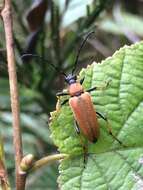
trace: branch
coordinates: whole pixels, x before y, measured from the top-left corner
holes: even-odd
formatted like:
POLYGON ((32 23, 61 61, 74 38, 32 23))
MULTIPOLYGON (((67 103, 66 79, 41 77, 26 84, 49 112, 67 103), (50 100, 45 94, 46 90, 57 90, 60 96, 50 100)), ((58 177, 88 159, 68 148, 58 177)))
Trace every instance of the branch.
POLYGON ((6 40, 7 58, 8 66, 9 80, 10 88, 11 102, 11 106, 13 117, 13 140, 15 152, 15 156, 16 174, 16 189, 19 190, 24 190, 25 188, 25 177, 19 174, 19 166, 23 155, 22 150, 22 142, 21 135, 20 122, 19 103, 19 99, 17 83, 17 79, 15 62, 14 51, 14 45, 13 38, 12 23, 11 4, 11 0, 5 0, 3 9, 1 11, 1 15, 4 23, 5 35, 6 40))

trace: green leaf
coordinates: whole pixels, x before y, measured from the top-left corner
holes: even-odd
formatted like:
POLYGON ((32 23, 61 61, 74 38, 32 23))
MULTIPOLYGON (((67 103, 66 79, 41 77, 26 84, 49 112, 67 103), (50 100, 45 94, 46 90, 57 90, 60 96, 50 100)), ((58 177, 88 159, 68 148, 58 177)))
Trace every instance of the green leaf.
POLYGON ((142 167, 143 159, 143 91, 143 42, 141 42, 131 46, 126 46, 122 48, 113 55, 105 60, 100 64, 94 63, 81 71, 80 75, 81 79, 84 75, 85 77, 84 85, 85 89, 96 86, 103 86, 106 81, 111 80, 109 86, 104 90, 98 90, 91 93, 92 99, 95 107, 97 111, 104 114, 108 119, 112 132, 126 147, 119 144, 109 133, 107 129, 107 123, 101 119, 99 119, 100 132, 100 136, 97 142, 93 144, 84 139, 84 143, 88 146, 88 154, 86 157, 86 164, 84 161, 83 149, 80 140, 81 137, 77 135, 74 129, 74 118, 70 108, 68 105, 63 106, 58 110, 52 113, 52 121, 51 123, 52 137, 61 152, 70 154, 70 158, 63 161, 60 166, 60 173, 59 182, 62 190, 69 190, 72 186, 72 190, 106 190, 110 189, 115 190, 119 189, 122 190, 132 190, 143 189, 143 165, 142 167))

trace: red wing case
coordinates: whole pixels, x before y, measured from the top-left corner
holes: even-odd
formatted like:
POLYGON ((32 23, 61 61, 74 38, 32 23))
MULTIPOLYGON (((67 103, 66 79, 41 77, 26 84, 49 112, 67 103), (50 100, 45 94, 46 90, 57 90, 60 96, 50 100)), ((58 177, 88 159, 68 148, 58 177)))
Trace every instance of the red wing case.
POLYGON ((79 96, 75 96, 70 98, 69 100, 69 104, 71 108, 74 115, 75 119, 77 122, 80 129, 80 130, 87 139, 91 142, 96 142, 99 136, 99 125, 97 119, 96 112, 93 105, 90 94, 87 91, 79 96))

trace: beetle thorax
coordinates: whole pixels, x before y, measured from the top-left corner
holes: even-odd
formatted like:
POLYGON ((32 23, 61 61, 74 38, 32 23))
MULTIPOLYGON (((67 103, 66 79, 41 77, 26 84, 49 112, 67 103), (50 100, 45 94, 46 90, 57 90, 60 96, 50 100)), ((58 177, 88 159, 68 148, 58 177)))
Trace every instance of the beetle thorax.
POLYGON ((69 86, 68 91, 71 97, 72 96, 78 96, 82 94, 84 90, 83 89, 82 85, 78 82, 77 82, 75 83, 74 83, 70 85, 69 86))

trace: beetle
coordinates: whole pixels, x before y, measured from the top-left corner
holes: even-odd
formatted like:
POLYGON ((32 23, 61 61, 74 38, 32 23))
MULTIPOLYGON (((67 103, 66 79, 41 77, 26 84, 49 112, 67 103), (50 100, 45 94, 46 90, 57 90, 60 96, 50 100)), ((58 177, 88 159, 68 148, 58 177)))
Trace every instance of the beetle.
MULTIPOLYGON (((94 33, 95 32, 90 32, 83 41, 78 51, 71 74, 67 75, 62 71, 57 68, 56 66, 51 63, 49 63, 54 69, 64 76, 65 81, 68 85, 68 87, 67 92, 59 92, 56 94, 58 98, 62 96, 67 96, 69 94, 70 98, 65 100, 60 104, 62 105, 66 104, 68 102, 71 109, 73 113, 76 125, 75 127, 77 134, 81 133, 87 138, 89 142, 94 143, 98 140, 100 133, 100 129, 97 117, 98 116, 105 120, 107 123, 107 128, 111 136, 122 145, 123 145, 121 141, 113 134, 108 122, 107 118, 105 117, 100 113, 96 111, 91 98, 90 92, 91 92, 98 89, 104 88, 106 87, 93 87, 87 90, 86 91, 83 87, 84 78, 79 81, 77 80, 77 76, 73 73, 75 72, 78 61, 79 56, 82 49, 90 35, 94 33)), ((30 56, 39 58, 45 61, 47 61, 38 55, 30 54, 25 54, 21 57, 23 58, 26 56, 30 56)), ((108 86, 109 82, 105 85, 108 86)))
POLYGON ((68 85, 68 89, 67 93, 61 92, 57 93, 57 95, 58 97, 68 95, 70 95, 70 98, 65 100, 60 104, 63 105, 68 102, 69 102, 69 105, 73 113, 75 121, 76 127, 76 129, 75 127, 77 133, 80 134, 80 131, 91 143, 95 143, 98 140, 100 133, 99 125, 97 117, 98 116, 100 117, 107 122, 107 126, 109 134, 117 141, 122 145, 124 146, 122 142, 113 134, 108 122, 107 118, 100 113, 96 111, 91 98, 90 92, 95 90, 105 88, 109 83, 105 84, 107 85, 103 87, 94 87, 87 90, 84 90, 82 84, 84 80, 83 78, 79 83, 77 80, 77 76, 75 75, 69 74, 66 78, 65 76, 65 80, 68 85))
POLYGON ((77 80, 77 76, 75 75, 69 74, 65 79, 68 85, 68 88, 67 93, 65 93, 61 92, 57 93, 57 97, 68 95, 70 96, 70 98, 65 100, 60 104, 63 105, 68 102, 69 102, 69 105, 73 113, 75 121, 76 126, 76 130, 78 134, 80 134, 80 130, 86 138, 91 142, 96 142, 99 136, 99 126, 97 118, 95 109, 92 101, 89 92, 95 89, 90 89, 85 91, 82 85, 82 84, 84 80, 81 80, 79 83, 77 80))
POLYGON ((75 127, 77 133, 80 134, 80 131, 91 143, 95 143, 98 139, 100 135, 100 129, 97 117, 98 116, 105 120, 107 123, 107 127, 110 135, 117 141, 122 145, 124 144, 113 134, 108 122, 107 118, 100 113, 96 111, 91 98, 90 92, 94 91, 95 90, 104 88, 109 85, 109 80, 106 85, 107 86, 101 87, 93 87, 87 90, 84 89, 82 85, 84 81, 84 78, 79 81, 77 80, 77 76, 75 75, 74 74, 78 61, 79 56, 82 48, 89 37, 90 35, 94 33, 95 32, 90 32, 86 37, 82 43, 78 51, 74 65, 71 74, 67 75, 64 73, 65 82, 68 84, 68 88, 66 93, 62 92, 56 93, 57 97, 68 95, 70 96, 70 98, 65 100, 60 104, 63 105, 68 102, 74 116, 76 126, 75 127))

